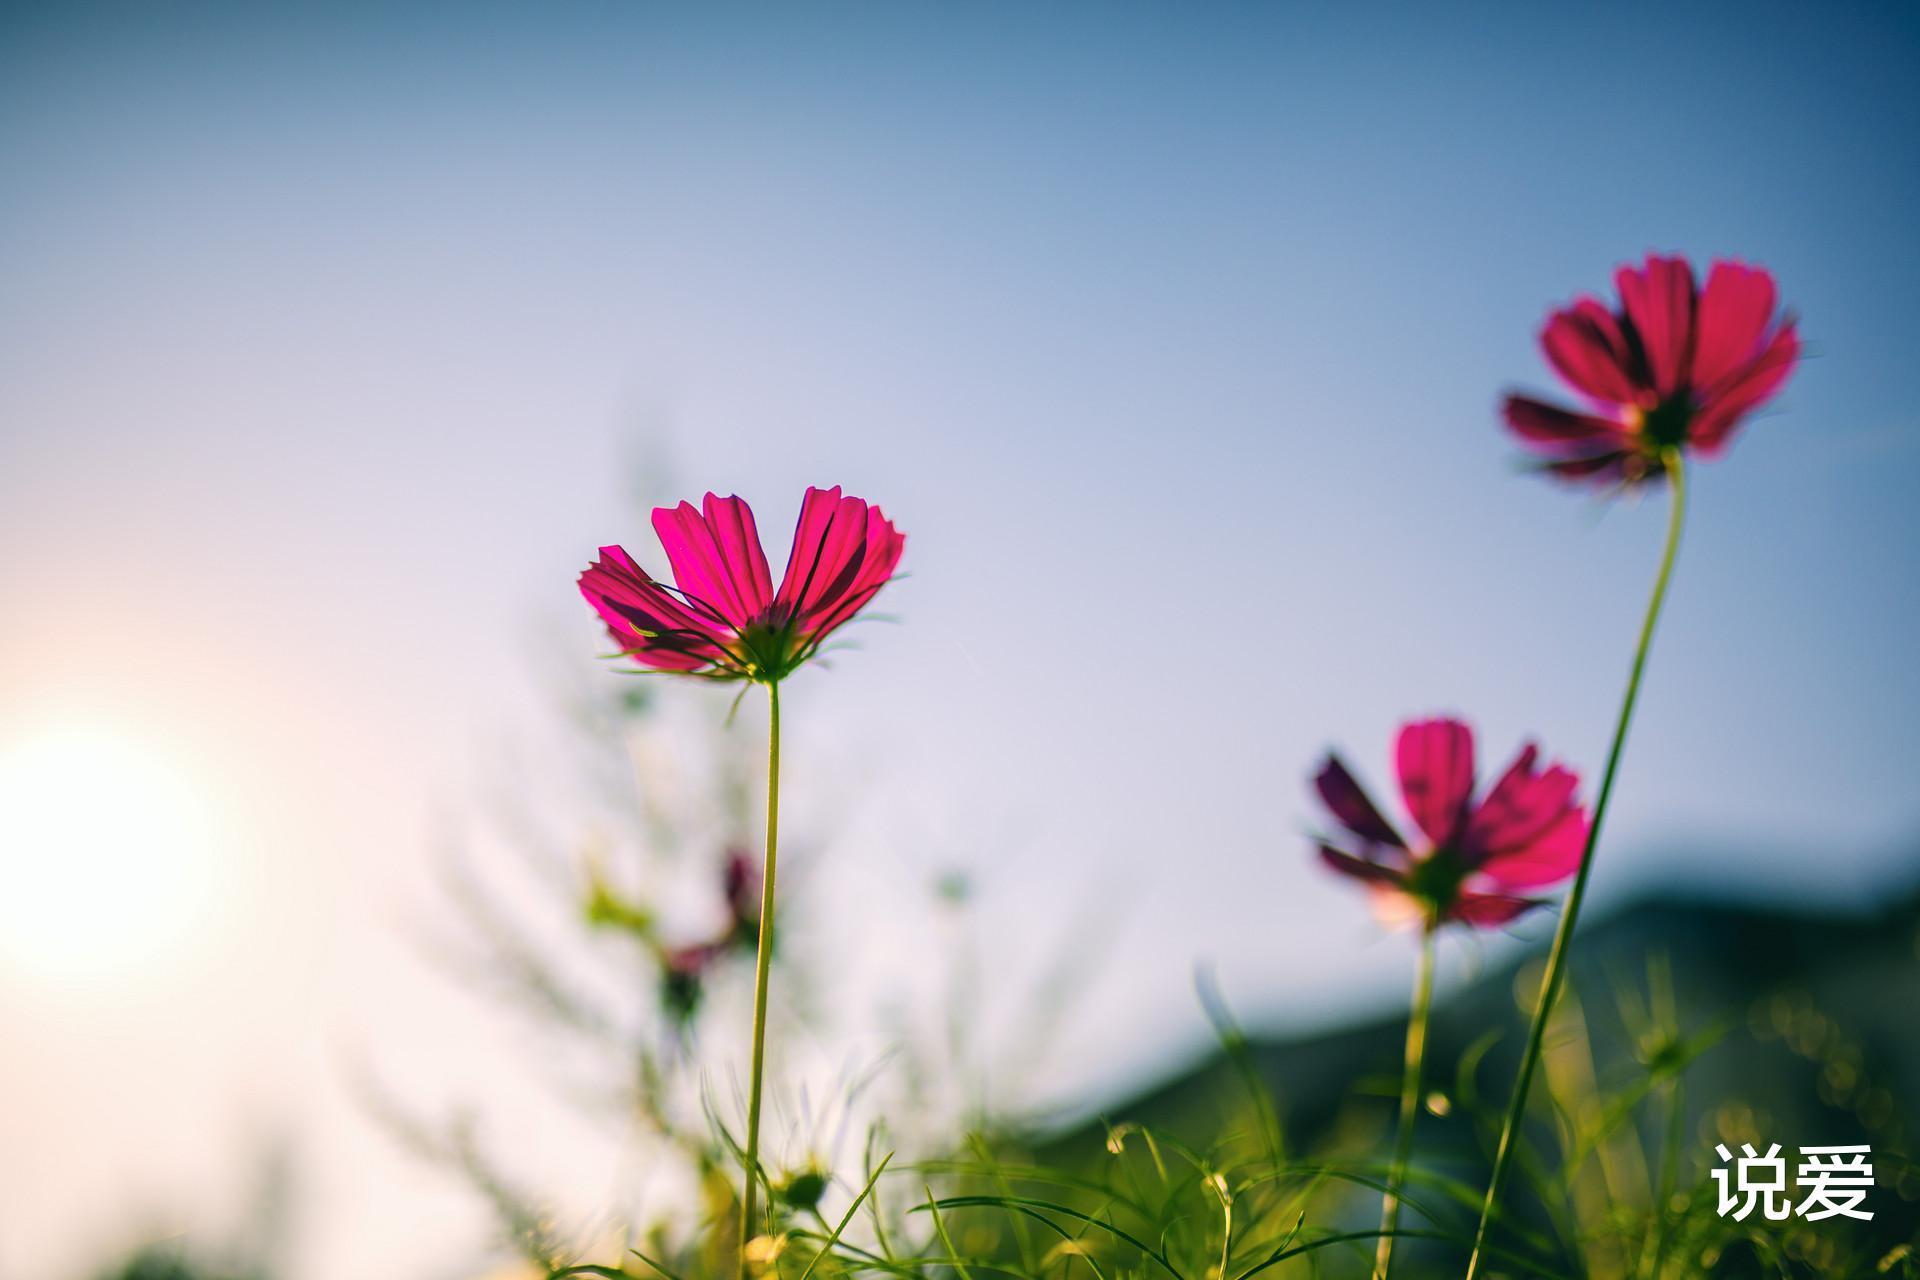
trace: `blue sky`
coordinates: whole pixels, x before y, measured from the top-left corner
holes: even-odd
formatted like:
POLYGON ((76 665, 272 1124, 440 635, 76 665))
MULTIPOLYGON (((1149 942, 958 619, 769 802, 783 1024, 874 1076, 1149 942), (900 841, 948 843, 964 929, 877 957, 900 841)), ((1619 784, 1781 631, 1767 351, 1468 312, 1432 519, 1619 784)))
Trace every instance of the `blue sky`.
MULTIPOLYGON (((432 811, 461 797, 490 747, 536 714, 534 655, 598 644, 570 581, 592 546, 618 539, 655 564, 635 488, 739 491, 778 544, 807 483, 840 483, 883 504, 909 534, 908 570, 863 652, 792 687, 797 822, 858 808, 833 876, 849 896, 913 892, 950 863, 974 870, 985 909, 1030 934, 1089 902, 1115 912, 1114 982, 1064 1081, 1137 1073, 1195 1034, 1188 964, 1210 956, 1234 1000, 1265 1021, 1323 1017, 1398 989, 1407 961, 1305 857, 1306 772, 1331 743, 1379 782, 1401 717, 1454 708, 1479 723, 1488 765, 1527 736, 1597 772, 1661 529, 1661 499, 1605 506, 1518 475, 1492 411, 1503 388, 1550 385, 1532 340, 1544 312, 1649 248, 1750 258, 1774 270, 1814 355, 1725 461, 1697 471, 1694 516, 1595 888, 1602 902, 1672 883, 1853 900, 1911 876, 1919 676, 1912 665, 1920 462, 1910 300, 1918 294, 1920 19, 1909 6, 1685 6, 884 6, 716 11, 636 7, 10 12, 0 22, 0 543, 0 740, 81 718, 131 729, 219 781, 252 914, 299 899, 304 923, 266 941, 231 921, 226 946, 269 948, 271 980, 308 982, 334 1028, 366 1022, 364 919, 405 894, 432 811)), ((264 1064, 326 1050, 267 1036, 264 1064)))

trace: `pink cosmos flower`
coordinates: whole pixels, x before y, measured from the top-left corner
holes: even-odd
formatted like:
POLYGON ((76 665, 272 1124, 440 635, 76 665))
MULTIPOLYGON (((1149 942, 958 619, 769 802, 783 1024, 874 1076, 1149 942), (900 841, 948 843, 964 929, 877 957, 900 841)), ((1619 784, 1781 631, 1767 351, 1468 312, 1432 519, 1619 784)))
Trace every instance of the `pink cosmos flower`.
POLYGON ((1588 816, 1575 799, 1578 776, 1556 763, 1538 769, 1539 750, 1529 742, 1483 796, 1475 800, 1474 742, 1471 727, 1457 719, 1440 718, 1404 724, 1397 738, 1396 763, 1402 798, 1421 839, 1409 842, 1379 811, 1338 757, 1330 753, 1313 782, 1342 831, 1318 842, 1320 856, 1332 870, 1365 884, 1374 898, 1377 912, 1391 923, 1418 919, 1429 931, 1450 920, 1477 927, 1501 926, 1543 901, 1522 892, 1551 885, 1574 873, 1581 859, 1588 829, 1588 816))
POLYGON ((785 574, 776 593, 751 510, 742 499, 707 494, 700 510, 689 503, 653 511, 652 521, 673 571, 675 587, 652 579, 619 545, 606 546, 578 581, 582 594, 602 617, 621 652, 648 667, 715 678, 777 682, 816 654, 827 636, 858 613, 892 577, 906 541, 879 509, 836 488, 806 490, 785 574))
POLYGON ((1649 255, 1642 267, 1622 266, 1615 275, 1621 306, 1615 311, 1588 295, 1551 314, 1540 335, 1542 350, 1558 375, 1587 401, 1585 409, 1566 408, 1524 395, 1508 395, 1503 406, 1506 422, 1527 448, 1544 457, 1546 470, 1571 481, 1634 484, 1660 477, 1669 448, 1718 457, 1744 419, 1782 388, 1802 350, 1791 313, 1776 314, 1776 287, 1769 272, 1734 261, 1716 261, 1702 290, 1686 258, 1649 255))

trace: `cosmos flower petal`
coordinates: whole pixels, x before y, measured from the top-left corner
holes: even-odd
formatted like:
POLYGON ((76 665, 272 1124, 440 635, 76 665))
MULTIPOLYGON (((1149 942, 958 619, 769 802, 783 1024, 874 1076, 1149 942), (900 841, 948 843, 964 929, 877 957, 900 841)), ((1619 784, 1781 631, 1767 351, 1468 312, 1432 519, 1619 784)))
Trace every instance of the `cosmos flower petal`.
POLYGON ((776 602, 776 612, 791 620, 795 631, 809 643, 815 644, 862 609, 893 576, 904 548, 905 539, 879 509, 853 497, 843 497, 837 488, 830 490, 809 489, 803 503, 788 564, 776 602))
POLYGON ((1595 415, 1570 410, 1521 394, 1510 394, 1502 401, 1503 416, 1515 435, 1530 446, 1550 446, 1556 449, 1606 447, 1621 447, 1628 435, 1619 422, 1595 415))
POLYGON ((1473 810, 1460 839, 1464 850, 1477 859, 1522 848, 1556 823, 1571 809, 1578 782, 1576 775, 1557 764, 1537 771, 1538 747, 1529 742, 1473 810))
POLYGON ((578 580, 582 594, 623 641, 636 637, 647 638, 655 633, 684 636, 692 642, 719 640, 711 622, 687 611, 672 593, 648 576, 619 545, 612 545, 600 548, 601 559, 592 563, 578 580))
POLYGON ((1481 928, 1495 928, 1505 925, 1543 903, 1536 899, 1468 890, 1461 893, 1447 913, 1446 919, 1481 928))
POLYGON ((763 613, 771 603, 773 594, 770 572, 752 511, 748 504, 736 496, 722 499, 710 492, 703 499, 703 514, 732 581, 749 613, 755 615, 763 613))
POLYGON ((1641 268, 1623 267, 1616 273, 1616 282, 1626 315, 1638 340, 1654 390, 1664 399, 1685 387, 1689 372, 1695 291, 1692 269, 1684 258, 1649 255, 1641 268))
POLYGON ((1329 845, 1322 843, 1317 846, 1323 863, 1339 874, 1374 885, 1401 886, 1404 881, 1404 873, 1379 863, 1351 855, 1329 845))
POLYGON ((784 616, 798 619, 819 608, 823 600, 837 590, 836 582, 843 588, 849 560, 864 552, 865 503, 856 498, 843 497, 840 487, 824 490, 810 487, 804 496, 787 565, 776 600, 784 616))
POLYGON ((1318 794, 1340 824, 1357 837, 1372 844, 1404 848, 1404 839, 1381 814, 1338 756, 1329 754, 1313 781, 1318 794))
POLYGON ((1474 749, 1471 729, 1458 719, 1438 718, 1408 724, 1401 729, 1396 746, 1396 765, 1404 803, 1417 824, 1437 848, 1453 843, 1466 817, 1474 783, 1474 749))
POLYGON ((1622 483, 1628 478, 1631 456, 1622 450, 1589 456, 1559 459, 1543 464, 1542 470, 1558 479, 1598 487, 1622 483))
POLYGON ((1776 393, 1794 371, 1801 351, 1795 322, 1789 319, 1760 354, 1743 367, 1721 380, 1690 428, 1689 443, 1709 459, 1723 451, 1743 418, 1776 393))
POLYGON ((1567 383, 1604 405, 1628 405, 1635 401, 1634 353, 1615 316, 1596 300, 1588 296, 1553 314, 1540 332, 1540 344, 1551 365, 1567 383))
POLYGON ((1748 365, 1761 350, 1774 313, 1778 293, 1770 272, 1733 261, 1715 261, 1699 298, 1691 380, 1695 387, 1709 388, 1748 365))
POLYGON ((1477 868, 1479 876, 1500 889, 1530 889, 1556 883, 1578 870, 1590 826, 1584 809, 1574 807, 1565 810, 1551 823, 1527 842, 1486 858, 1477 868))
POLYGON ((770 600, 770 577, 750 508, 736 496, 722 499, 709 492, 704 501, 704 512, 686 501, 673 508, 655 509, 652 523, 673 568, 675 580, 696 611, 712 611, 737 630, 765 611, 770 600))
POLYGON ((1624 479, 1627 462, 1634 455, 1635 439, 1619 422, 1596 415, 1571 410, 1521 394, 1510 394, 1503 400, 1503 415, 1509 428, 1525 447, 1546 459, 1539 468, 1562 480, 1591 485, 1602 485, 1624 479))
POLYGON ((602 618, 618 648, 644 664, 665 670, 695 670, 721 656, 721 637, 710 620, 690 614, 672 594, 646 574, 620 546, 612 545, 600 548, 600 557, 579 577, 579 591, 602 618))
POLYGON ((837 597, 823 600, 819 608, 807 616, 807 630, 810 638, 817 641, 853 617, 891 580, 903 552, 905 539, 877 507, 866 508, 863 542, 856 568, 848 577, 844 588, 837 597))
POLYGON ((861 579, 870 547, 867 537, 869 517, 868 505, 859 498, 848 497, 842 499, 819 546, 816 568, 801 596, 800 607, 803 629, 810 631, 844 599, 861 579))

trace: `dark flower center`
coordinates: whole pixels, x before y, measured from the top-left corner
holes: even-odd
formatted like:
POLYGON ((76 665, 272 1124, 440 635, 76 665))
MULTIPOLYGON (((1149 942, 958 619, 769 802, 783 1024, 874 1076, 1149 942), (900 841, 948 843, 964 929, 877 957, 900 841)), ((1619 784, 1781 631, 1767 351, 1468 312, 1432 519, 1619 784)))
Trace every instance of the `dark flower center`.
POLYGON ((1454 850, 1443 847, 1412 863, 1407 872, 1406 888, 1409 893, 1426 904, 1431 920, 1438 920, 1452 906, 1471 870, 1467 860, 1454 850))
POLYGON ((1640 433, 1646 452, 1657 455, 1670 448, 1677 448, 1685 444, 1689 425, 1695 409, 1689 394, 1682 392, 1643 412, 1640 424, 1640 433))

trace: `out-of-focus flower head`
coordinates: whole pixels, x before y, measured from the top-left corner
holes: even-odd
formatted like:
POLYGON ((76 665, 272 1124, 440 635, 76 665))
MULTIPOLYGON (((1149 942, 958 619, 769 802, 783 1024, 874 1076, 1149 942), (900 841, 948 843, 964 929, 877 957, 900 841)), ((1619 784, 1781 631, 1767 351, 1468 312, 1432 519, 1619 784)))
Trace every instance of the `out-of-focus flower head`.
POLYGON ((1621 266, 1614 277, 1621 304, 1615 309, 1588 295, 1551 314, 1540 334, 1541 349, 1557 374, 1587 402, 1584 408, 1568 408, 1522 394, 1508 394, 1502 407, 1508 426, 1551 474, 1576 482, 1633 485, 1663 476, 1669 451, 1716 458, 1727 446, 1742 421, 1780 390, 1802 352, 1793 316, 1776 310, 1777 290, 1769 272, 1731 260, 1715 261, 1702 289, 1685 257, 1649 255, 1642 266, 1621 266))
POLYGON ((730 951, 743 951, 750 955, 758 948, 760 875, 749 854, 737 847, 729 849, 721 867, 720 885, 727 907, 727 919, 718 932, 699 942, 676 945, 656 945, 660 965, 662 1003, 678 1022, 689 1022, 698 1010, 708 979, 730 951))
POLYGON ((807 1211, 816 1208, 831 1182, 831 1174, 818 1159, 810 1159, 798 1169, 785 1172, 775 1183, 775 1193, 783 1203, 796 1210, 807 1211))
POLYGON ((725 942, 708 942, 665 948, 660 953, 661 1004, 677 1022, 684 1024, 691 1021, 704 995, 706 981, 710 971, 724 952, 725 942))
POLYGON ((1438 718, 1404 724, 1396 742, 1396 768, 1405 807, 1420 838, 1409 841, 1387 820, 1338 757, 1330 753, 1313 779, 1318 794, 1340 827, 1338 833, 1317 841, 1319 856, 1333 870, 1366 886, 1383 921, 1417 922, 1429 930, 1451 921, 1478 927, 1502 926, 1542 901, 1523 892, 1554 884, 1576 871, 1585 845, 1589 819, 1575 798, 1578 776, 1556 763, 1540 768, 1538 747, 1527 743, 1499 779, 1476 801, 1474 743, 1472 728, 1458 719, 1438 718))
POLYGON ((729 851, 723 870, 723 890, 734 930, 750 950, 757 945, 761 904, 761 871, 751 855, 743 849, 735 848, 729 851))
POLYGON ((621 653, 650 668, 720 679, 776 683, 815 655, 826 638, 865 607, 894 574, 906 541, 879 509, 836 488, 806 490, 785 574, 775 592, 751 510, 742 499, 707 494, 700 509, 687 502, 654 511, 652 521, 673 571, 674 587, 652 579, 619 545, 606 546, 578 581, 581 592, 602 618, 621 653))

